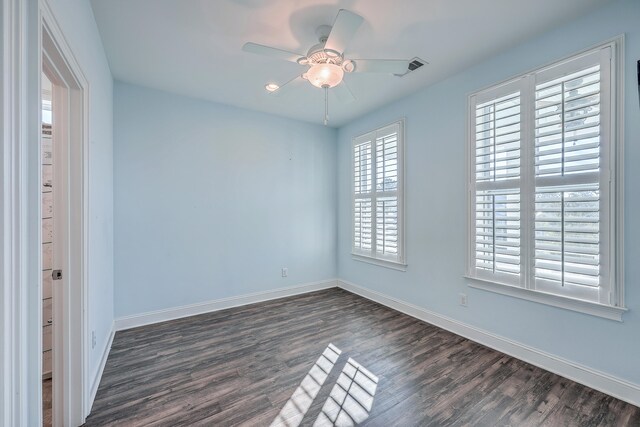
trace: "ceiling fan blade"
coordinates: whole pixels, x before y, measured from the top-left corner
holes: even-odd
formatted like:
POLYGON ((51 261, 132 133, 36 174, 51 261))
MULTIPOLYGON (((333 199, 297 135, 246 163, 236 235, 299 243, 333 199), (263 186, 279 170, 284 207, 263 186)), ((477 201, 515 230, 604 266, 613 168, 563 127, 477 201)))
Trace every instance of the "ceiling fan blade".
POLYGON ((351 103, 356 99, 344 79, 339 85, 333 88, 337 97, 341 102, 346 103, 351 103))
POLYGON ((377 59, 373 60, 365 59, 352 60, 355 64, 355 68, 354 72, 373 72, 380 73, 403 74, 408 70, 409 64, 409 60, 381 60, 377 59))
POLYGON ((340 9, 335 20, 325 45, 325 49, 334 51, 342 54, 364 20, 362 17, 345 9, 340 9))
POLYGON ((242 50, 246 52, 263 55, 269 56, 293 62, 297 62, 298 59, 305 56, 301 54, 259 44, 249 42, 244 44, 242 50))
POLYGON ((285 95, 289 92, 296 87, 300 86, 301 83, 305 81, 300 74, 281 86, 276 90, 270 93, 271 95, 279 97, 285 95))

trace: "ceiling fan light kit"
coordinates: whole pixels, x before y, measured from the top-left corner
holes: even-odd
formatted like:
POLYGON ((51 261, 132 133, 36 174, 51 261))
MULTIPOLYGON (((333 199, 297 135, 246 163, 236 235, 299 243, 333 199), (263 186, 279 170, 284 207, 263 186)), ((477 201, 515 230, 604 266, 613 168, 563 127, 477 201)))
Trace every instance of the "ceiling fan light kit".
POLYGON ((282 86, 272 83, 266 84, 265 89, 272 93, 280 93, 287 87, 290 82, 301 78, 306 80, 315 87, 324 89, 325 95, 325 109, 324 124, 328 125, 328 89, 335 88, 339 91, 338 97, 342 100, 355 100, 344 79, 344 73, 373 72, 395 74, 405 73, 409 66, 409 60, 353 60, 344 58, 344 51, 363 21, 363 17, 342 8, 338 13, 332 27, 325 25, 320 26, 315 30, 320 42, 310 48, 306 56, 280 49, 248 42, 243 46, 243 50, 247 52, 266 55, 294 62, 300 65, 309 67, 307 71, 282 86))
POLYGON ((312 65, 308 71, 302 76, 305 78, 314 86, 320 88, 333 88, 342 82, 344 74, 343 70, 340 66, 330 63, 321 63, 312 65))

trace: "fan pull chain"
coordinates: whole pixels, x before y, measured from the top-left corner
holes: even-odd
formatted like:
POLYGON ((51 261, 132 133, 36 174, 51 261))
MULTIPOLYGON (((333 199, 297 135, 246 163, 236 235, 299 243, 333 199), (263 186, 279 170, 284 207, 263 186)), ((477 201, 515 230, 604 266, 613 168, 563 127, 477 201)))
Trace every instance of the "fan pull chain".
POLYGON ((325 98, 325 106, 324 125, 327 126, 328 124, 328 86, 324 86, 325 98))

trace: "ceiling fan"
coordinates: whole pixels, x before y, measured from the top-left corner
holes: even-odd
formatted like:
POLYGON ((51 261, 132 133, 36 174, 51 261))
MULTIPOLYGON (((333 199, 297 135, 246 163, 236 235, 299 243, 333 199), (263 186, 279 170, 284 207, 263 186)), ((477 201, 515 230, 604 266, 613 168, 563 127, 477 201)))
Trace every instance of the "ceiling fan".
POLYGON ((334 88, 338 98, 344 102, 356 100, 343 78, 345 73, 372 72, 398 74, 402 74, 406 72, 409 66, 409 60, 361 59, 347 59, 344 55, 346 48, 363 21, 362 17, 348 10, 340 9, 332 26, 322 25, 315 30, 320 42, 311 47, 305 55, 281 49, 249 42, 242 47, 244 51, 252 53, 265 55, 293 62, 308 67, 306 71, 283 85, 267 84, 265 88, 276 95, 282 93, 295 82, 306 79, 312 85, 325 90, 325 109, 324 124, 328 125, 328 89, 334 88))

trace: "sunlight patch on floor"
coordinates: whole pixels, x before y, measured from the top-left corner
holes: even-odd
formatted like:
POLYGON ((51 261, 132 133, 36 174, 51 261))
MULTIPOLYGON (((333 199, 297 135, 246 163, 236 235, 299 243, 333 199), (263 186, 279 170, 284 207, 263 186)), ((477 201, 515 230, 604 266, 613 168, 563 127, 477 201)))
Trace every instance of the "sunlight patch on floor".
POLYGON ((373 374, 353 359, 349 358, 315 422, 313 427, 338 426, 354 426, 366 420, 371 410, 378 383, 378 377, 373 374))
POLYGON ((271 427, 296 427, 301 423, 303 419, 330 373, 339 357, 342 351, 330 343, 325 349, 291 397, 271 424, 271 427))

